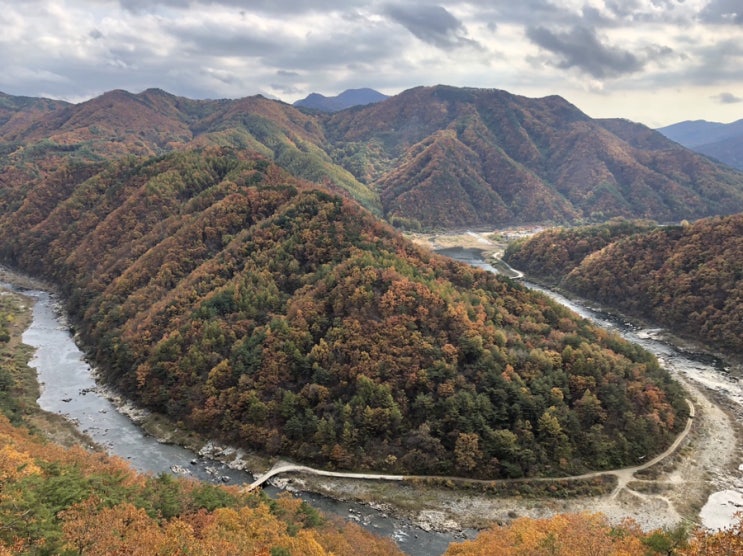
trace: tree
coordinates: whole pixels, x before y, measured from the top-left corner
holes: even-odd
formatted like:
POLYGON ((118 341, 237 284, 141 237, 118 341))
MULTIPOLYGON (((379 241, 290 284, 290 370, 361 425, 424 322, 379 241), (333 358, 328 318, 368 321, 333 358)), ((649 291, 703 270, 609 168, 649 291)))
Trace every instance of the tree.
POLYGON ((457 437, 454 450, 455 454, 455 459, 457 467, 465 472, 469 472, 476 468, 482 459, 482 453, 479 448, 480 438, 478 434, 474 433, 460 433, 457 437))

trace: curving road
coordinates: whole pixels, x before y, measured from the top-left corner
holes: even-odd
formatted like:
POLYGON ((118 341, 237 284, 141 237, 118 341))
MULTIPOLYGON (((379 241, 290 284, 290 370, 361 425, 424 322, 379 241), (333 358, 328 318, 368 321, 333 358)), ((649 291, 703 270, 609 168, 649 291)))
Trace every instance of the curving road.
MULTIPOLYGON (((685 428, 665 451, 640 465, 626 468, 592 472, 578 475, 559 477, 537 477, 521 479, 499 479, 498 482, 548 482, 590 479, 605 476, 615 476, 617 480, 617 485, 611 495, 612 499, 633 480, 635 473, 649 468, 672 455, 686 438, 691 428, 695 414, 695 407, 690 400, 686 399, 690 412, 685 428)), ((432 479, 443 480, 452 480, 476 484, 492 483, 492 480, 474 479, 449 476, 397 475, 327 471, 302 465, 298 465, 283 461, 279 461, 266 473, 258 477, 249 485, 244 488, 250 491, 260 486, 273 477, 280 474, 294 472, 311 474, 321 476, 367 480, 397 481, 410 480, 428 480, 432 479)))

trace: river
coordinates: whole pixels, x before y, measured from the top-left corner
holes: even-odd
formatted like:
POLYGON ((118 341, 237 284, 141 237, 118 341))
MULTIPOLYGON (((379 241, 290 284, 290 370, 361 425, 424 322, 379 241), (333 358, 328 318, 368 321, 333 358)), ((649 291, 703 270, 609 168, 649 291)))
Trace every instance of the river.
MULTIPOLYGON (((18 291, 34 300, 32 323, 23 335, 23 342, 36 349, 30 365, 36 369, 41 390, 38 402, 42 409, 63 415, 100 446, 105 447, 109 454, 125 459, 138 471, 152 474, 171 473, 190 476, 214 483, 249 484, 254 480, 252 475, 175 445, 158 442, 155 438, 145 433, 131 418, 119 411, 113 397, 95 381, 93 371, 73 339, 60 304, 48 291, 20 288, 12 284, 0 281, 0 288, 18 291)), ((443 554, 451 542, 473 537, 476 533, 472 529, 460 534, 424 530, 410 522, 392 517, 383 511, 359 503, 339 501, 319 495, 303 492, 296 494, 319 510, 356 522, 376 534, 394 539, 402 551, 412 556, 434 556, 443 554)), ((282 490, 268 485, 264 489, 270 496, 277 496, 282 490)))
MULTIPOLYGON (((36 349, 31 365, 36 368, 41 388, 39 404, 44 410, 64 415, 111 454, 126 459, 139 471, 150 473, 183 473, 205 481, 245 484, 254 480, 249 473, 237 470, 181 447, 162 443, 145 433, 127 416, 121 413, 106 391, 96 384, 92 370, 75 343, 58 302, 47 291, 22 289, 22 293, 35 300, 32 323, 23 336, 23 341, 36 349)), ((723 394, 743 407, 743 389, 737 381, 729 377, 721 361, 705 355, 686 353, 661 340, 661 329, 644 329, 535 285, 526 284, 532 288, 542 291, 579 314, 605 328, 615 330, 628 340, 638 343, 656 355, 667 368, 689 376, 723 394)), ((356 521, 371 531, 394 539, 402 550, 412 556, 435 556, 443 553, 451 542, 474 536, 474 530, 457 535, 424 530, 409 522, 391 517, 384 512, 365 505, 339 501, 310 493, 298 493, 302 498, 322 511, 356 521)), ((701 514, 702 523, 711 528, 723 527, 733 522, 733 516, 743 501, 743 486, 713 494, 701 514)), ((446 255, 494 272, 494 268, 478 258, 473 251, 447 249, 446 255)), ((0 287, 20 291, 15 285, 0 281, 0 287)), ((268 494, 275 495, 280 491, 273 487, 267 487, 268 494)))

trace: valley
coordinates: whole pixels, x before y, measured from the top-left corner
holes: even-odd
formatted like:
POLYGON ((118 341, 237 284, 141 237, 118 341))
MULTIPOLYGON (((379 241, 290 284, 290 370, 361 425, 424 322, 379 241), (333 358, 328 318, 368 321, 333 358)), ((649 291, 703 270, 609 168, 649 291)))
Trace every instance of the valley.
MULTIPOLYGON (((359 502, 380 508, 421 528, 416 534, 409 530, 405 535, 413 537, 419 546, 425 530, 446 531, 452 534, 462 530, 483 528, 493 521, 508 522, 519 516, 548 517, 557 513, 586 511, 601 512, 617 523, 628 515, 648 529, 663 527, 670 528, 680 521, 695 522, 701 510, 701 521, 710 527, 722 527, 732 519, 734 496, 727 503, 716 497, 715 502, 722 510, 721 514, 705 502, 711 491, 741 480, 734 478, 742 456, 737 438, 740 433, 740 416, 743 412, 735 395, 737 386, 733 384, 711 391, 705 381, 717 380, 718 370, 687 358, 679 352, 646 344, 647 348, 657 353, 683 384, 698 411, 690 413, 689 425, 678 438, 681 447, 672 446, 661 462, 651 467, 652 462, 617 474, 620 480, 596 495, 546 496, 532 493, 515 497, 474 492, 466 486, 438 486, 418 481, 408 481, 402 485, 350 479, 319 477, 302 473, 277 482, 283 488, 314 491, 336 499, 359 502)), ((441 243, 451 248, 460 242, 466 248, 483 242, 469 233, 458 238, 454 234, 441 243)), ((118 446, 121 435, 108 436, 109 448, 129 459, 134 452, 118 446)), ((590 310, 572 305, 586 316, 600 319, 602 326, 617 327, 616 322, 590 310)), ((639 340, 658 333, 629 327, 631 339, 639 340)), ((161 465, 164 470, 179 460, 170 455, 161 465)), ((66 394, 56 386, 50 390, 56 400, 66 394)), ((131 448, 138 454, 153 454, 152 449, 131 448)), ((56 401, 57 410, 64 413, 66 404, 56 401)), ((186 455, 181 467, 192 468, 186 455)), ((235 454, 235 449, 223 449, 224 454, 235 454)), ((405 531, 405 525, 397 525, 399 531, 405 531)), ((342 503, 339 511, 346 512, 342 503)), ((239 457, 235 463, 246 461, 239 457)))
MULTIPOLYGON (((655 341, 658 333, 646 325, 629 326, 523 281, 526 275, 613 306, 625 305, 634 318, 666 318, 723 354, 739 349, 740 214, 743 209, 743 174, 682 148, 645 127, 622 120, 593 120, 559 96, 531 99, 503 91, 421 86, 370 105, 327 113, 311 112, 261 97, 215 101, 184 99, 153 88, 137 95, 116 90, 79 104, 4 97, 0 136, 0 261, 53 286, 84 356, 70 361, 85 377, 69 388, 43 380, 59 412, 93 401, 89 362, 97 377, 158 439, 211 450, 258 475, 285 461, 300 467, 271 481, 286 488, 374 506, 433 537, 562 512, 599 510, 612 521, 628 515, 648 529, 708 519, 709 495, 734 500, 721 485, 739 483, 737 384, 724 385, 714 364, 655 341), (402 481, 359 480, 363 475, 402 481)), ((125 425, 119 420, 97 432, 109 449, 125 425)), ((160 468, 190 471, 193 457, 160 468)), ((124 458, 134 458, 137 448, 122 446, 124 458)))

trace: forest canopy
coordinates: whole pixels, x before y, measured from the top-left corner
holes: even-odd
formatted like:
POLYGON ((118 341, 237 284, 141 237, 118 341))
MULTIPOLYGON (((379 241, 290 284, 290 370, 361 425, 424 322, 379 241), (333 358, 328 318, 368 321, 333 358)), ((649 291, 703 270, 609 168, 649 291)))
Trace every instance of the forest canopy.
POLYGON ((556 284, 585 298, 595 300, 634 316, 645 318, 663 325, 685 337, 698 340, 730 356, 739 358, 743 350, 743 213, 729 216, 709 218, 673 226, 651 226, 646 223, 615 221, 608 224, 570 229, 550 230, 511 246, 506 253, 506 260, 515 267, 552 284, 556 284))
MULTIPOLYGON (((219 552, 281 555, 292 554, 387 556, 400 553, 391 540, 377 538, 358 525, 321 514, 307 504, 286 494, 273 501, 258 492, 246 493, 234 487, 207 484, 163 474, 156 476, 136 474, 123 460, 76 448, 66 449, 42 439, 39 430, 60 432, 40 424, 55 421, 28 401, 35 399, 35 388, 25 379, 34 373, 23 363, 29 353, 18 341, 29 315, 28 305, 17 295, 4 295, 0 297, 0 322, 6 323, 6 335, 0 338, 4 359, 1 389, 14 396, 0 396, 0 411, 10 416, 18 426, 0 415, 0 555, 21 554, 213 554, 219 552)), ((446 554, 531 554, 622 554, 661 554, 696 555, 730 554, 740 550, 741 522, 719 533, 698 529, 690 537, 686 529, 644 531, 631 519, 612 525, 600 514, 567 514, 539 520, 520 518, 509 523, 494 525, 471 541, 452 544, 446 554)))
POLYGON ((143 159, 130 158, 103 165, 61 163, 49 178, 15 191, 0 217, 0 257, 22 270, 46 278, 59 286, 78 332, 106 380, 139 403, 195 429, 240 446, 334 468, 493 478, 564 474, 626 466, 667 446, 684 424, 687 411, 680 388, 649 354, 592 325, 546 298, 504 279, 419 249, 356 204, 322 188, 296 180, 264 158, 225 148, 210 148, 143 159))

